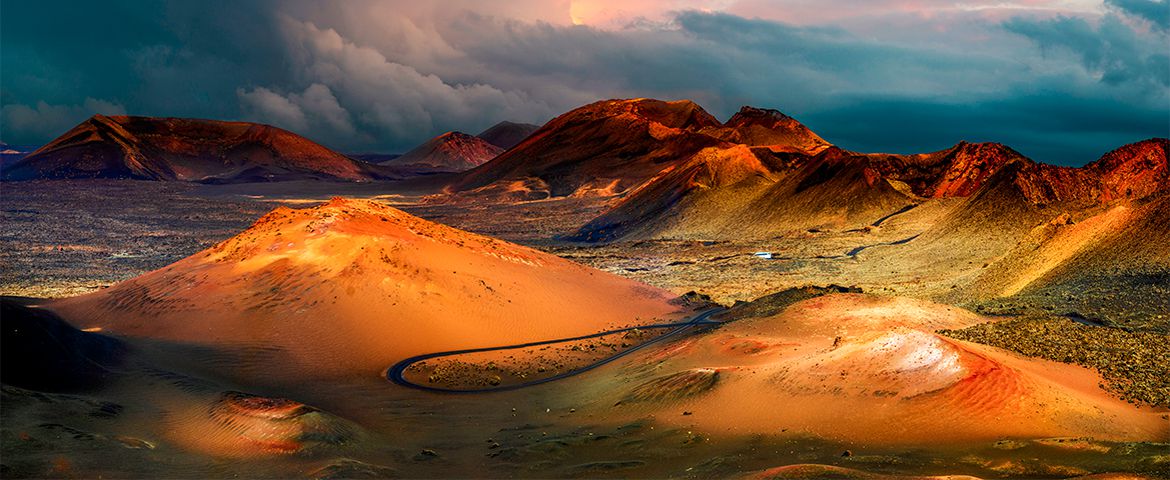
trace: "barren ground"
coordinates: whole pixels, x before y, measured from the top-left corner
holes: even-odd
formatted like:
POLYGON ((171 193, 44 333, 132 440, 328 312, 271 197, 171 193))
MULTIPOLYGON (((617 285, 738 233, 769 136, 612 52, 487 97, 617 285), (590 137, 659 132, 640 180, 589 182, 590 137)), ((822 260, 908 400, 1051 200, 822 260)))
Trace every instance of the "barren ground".
MULTIPOLYGON (((1133 471, 1156 475, 1170 470, 1170 438, 1146 442, 1108 442, 1084 439, 1005 439, 934 448, 883 445, 878 442, 817 439, 781 430, 741 435, 717 431, 680 403, 666 403, 619 425, 603 414, 609 400, 594 389, 607 373, 599 370, 559 382, 490 396, 440 396, 390 387, 379 377, 321 386, 240 385, 215 373, 226 366, 256 372, 270 367, 277 354, 243 346, 237 351, 178 350, 162 342, 139 345, 141 357, 164 366, 163 370, 136 369, 99 396, 36 393, 5 386, 0 446, 4 453, 2 476, 224 476, 241 471, 264 477, 395 475, 411 477, 722 477, 794 463, 820 463, 884 474, 964 474, 992 477, 1060 478, 1096 472, 1133 471), (312 447, 273 463, 267 454, 207 460, 207 452, 253 452, 257 445, 239 445, 239 432, 221 426, 222 390, 272 391, 322 409, 273 434, 312 440, 312 447), (187 368, 197 364, 208 381, 170 374, 166 365, 187 368)), ((990 300, 962 298, 950 286, 984 267, 980 259, 910 271, 888 254, 914 248, 914 243, 873 246, 849 257, 857 247, 898 242, 920 233, 950 206, 936 203, 889 218, 880 227, 858 231, 790 232, 764 242, 661 241, 590 245, 557 241, 604 209, 604 199, 538 201, 507 205, 439 204, 424 199, 425 186, 314 184, 211 186, 129 181, 64 181, 3 184, 0 193, 0 294, 44 298, 77 295, 158 269, 237 234, 279 204, 299 207, 324 201, 334 195, 375 198, 429 220, 523 244, 681 294, 695 290, 726 306, 802 285, 858 286, 867 293, 925 298, 987 314, 1024 316, 1018 322, 971 327, 952 336, 1044 358, 1099 368, 1107 374, 1109 393, 1140 404, 1165 402, 1165 342, 1170 331, 1170 285, 1164 272, 1132 272, 990 300), (751 255, 757 251, 773 252, 772 261, 751 255), (1072 327, 1086 321, 1104 326, 1072 327), (1121 366, 1101 362, 1131 361, 1121 366)), ((505 378, 529 375, 528 369, 554 370, 575 356, 594 358, 580 349, 621 348, 616 338, 553 356, 553 350, 517 354, 516 365, 493 364, 505 378)), ((430 363, 420 377, 471 368, 476 375, 435 379, 452 386, 494 379, 482 376, 486 364, 471 357, 430 363)), ((271 425, 246 415, 227 423, 260 436, 271 425)))

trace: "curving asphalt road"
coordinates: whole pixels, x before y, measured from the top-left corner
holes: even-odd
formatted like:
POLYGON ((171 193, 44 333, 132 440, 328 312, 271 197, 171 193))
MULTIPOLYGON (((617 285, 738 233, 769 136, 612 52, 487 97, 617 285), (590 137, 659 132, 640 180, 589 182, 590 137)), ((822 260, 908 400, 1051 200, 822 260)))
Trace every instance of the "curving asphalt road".
POLYGON ((399 385, 426 391, 445 393, 483 393, 518 389, 559 380, 588 371, 611 362, 640 349, 676 335, 693 327, 719 324, 723 322, 707 320, 710 316, 726 310, 720 306, 703 311, 686 322, 647 325, 613 330, 582 336, 503 346, 469 349, 423 354, 407 358, 391 366, 386 373, 387 379, 399 385), (463 354, 522 348, 594 338, 639 329, 654 329, 657 328, 675 328, 665 334, 580 368, 553 376, 521 383, 474 389, 460 389, 436 387, 414 383, 403 377, 405 370, 417 362, 434 358, 463 354))
POLYGON ((866 249, 879 246, 891 246, 905 244, 919 237, 922 234, 916 234, 916 235, 903 239, 894 241, 860 246, 853 249, 848 252, 843 256, 835 257, 836 258, 842 258, 847 257, 854 258, 861 252, 866 249))

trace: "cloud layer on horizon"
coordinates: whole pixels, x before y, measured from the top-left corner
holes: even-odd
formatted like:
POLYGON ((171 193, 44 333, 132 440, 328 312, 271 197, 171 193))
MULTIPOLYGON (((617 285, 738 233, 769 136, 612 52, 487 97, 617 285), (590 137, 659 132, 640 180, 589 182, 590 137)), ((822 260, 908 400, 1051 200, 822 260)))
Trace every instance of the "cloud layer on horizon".
POLYGON ((487 8, 471 0, 445 3, 361 0, 333 2, 255 0, 247 2, 115 2, 104 5, 64 1, 4 6, 0 64, 0 138, 12 144, 42 144, 94 112, 254 120, 285 127, 343 151, 400 152, 449 129, 474 133, 502 119, 540 123, 571 108, 600 99, 628 97, 692 98, 723 119, 743 104, 775 108, 797 117, 834 144, 860 151, 916 152, 941 149, 960 140, 1004 142, 1043 162, 1080 165, 1121 144, 1170 133, 1170 63, 1165 0, 1051 0, 955 2, 830 0, 773 2, 722 0, 509 2, 487 8), (20 19, 53 17, 58 28, 22 23, 20 19))

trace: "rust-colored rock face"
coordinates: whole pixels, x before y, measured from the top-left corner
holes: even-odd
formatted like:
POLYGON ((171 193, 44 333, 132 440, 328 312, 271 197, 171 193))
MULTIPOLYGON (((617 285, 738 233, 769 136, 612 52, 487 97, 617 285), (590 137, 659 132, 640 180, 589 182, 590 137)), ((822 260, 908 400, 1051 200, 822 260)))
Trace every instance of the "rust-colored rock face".
POLYGON ((831 146, 830 144, 797 120, 776 110, 744 106, 725 123, 722 128, 709 132, 715 136, 728 141, 755 147, 767 147, 775 151, 793 151, 809 154, 817 154, 831 146))
POLYGON ((456 172, 464 171, 482 164, 498 155, 503 149, 480 138, 463 133, 454 131, 442 134, 430 140, 401 156, 389 161, 381 163, 382 165, 423 166, 443 171, 456 172))
POLYGON ((998 143, 984 143, 974 144, 963 142, 946 152, 939 161, 940 172, 933 178, 930 190, 923 193, 932 198, 963 196, 969 196, 981 187, 989 177, 1010 162, 1025 158, 1010 148, 998 143))
POLYGON ((974 143, 961 142, 948 150, 918 155, 867 155, 884 174, 908 184, 915 194, 927 198, 964 197, 972 196, 992 183, 999 182, 1009 183, 1031 203, 1046 204, 1064 202, 1099 203, 1128 198, 1139 199, 1164 191, 1170 186, 1170 170, 1167 166, 1167 152, 1170 139, 1156 138, 1123 146, 1106 154, 1096 161, 1081 168, 1057 166, 1035 162, 1006 146, 996 143, 974 143))
POLYGON ((260 124, 191 119, 95 115, 4 171, 7 179, 58 178, 121 178, 220 182, 265 181, 309 178, 354 181, 366 181, 379 177, 375 170, 303 137, 278 128, 260 124))
POLYGON ((975 143, 961 142, 950 148, 931 153, 908 155, 870 154, 860 155, 885 176, 895 179, 906 184, 915 195, 926 198, 965 197, 973 194, 1006 165, 1018 161, 1028 161, 1025 157, 1007 146, 996 143, 975 143))
POLYGON ((1122 199, 1141 199, 1166 192, 1170 185, 1170 171, 1167 167, 1167 151, 1170 139, 1156 138, 1123 146, 1105 154, 1098 160, 1080 168, 1064 167, 1036 163, 1025 158, 1016 162, 1000 176, 1000 181, 1009 182, 1029 201, 1036 204, 1051 204, 1069 202, 1084 204, 1099 204, 1122 199))
POLYGON ((1102 200, 1110 200, 1120 198, 1139 198, 1148 196, 1159 191, 1164 192, 1170 189, 1170 170, 1167 159, 1170 148, 1170 139, 1162 138, 1155 138, 1123 146, 1104 155, 1098 160, 1084 167, 1100 177, 1102 200))

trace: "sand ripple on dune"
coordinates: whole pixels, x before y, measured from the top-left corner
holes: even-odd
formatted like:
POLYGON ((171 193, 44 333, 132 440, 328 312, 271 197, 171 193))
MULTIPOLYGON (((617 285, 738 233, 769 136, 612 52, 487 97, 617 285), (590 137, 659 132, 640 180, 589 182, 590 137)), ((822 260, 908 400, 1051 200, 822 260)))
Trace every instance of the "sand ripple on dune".
POLYGON ((345 445, 357 437, 357 429, 346 421, 307 405, 289 399, 258 396, 239 392, 225 392, 208 402, 199 402, 179 408, 167 418, 168 430, 174 441, 188 449, 222 457, 251 457, 300 453, 345 445))
POLYGON ((673 400, 695 396, 713 388, 718 380, 718 370, 706 368, 698 368, 680 372, 653 379, 635 387, 622 402, 630 402, 673 400))

